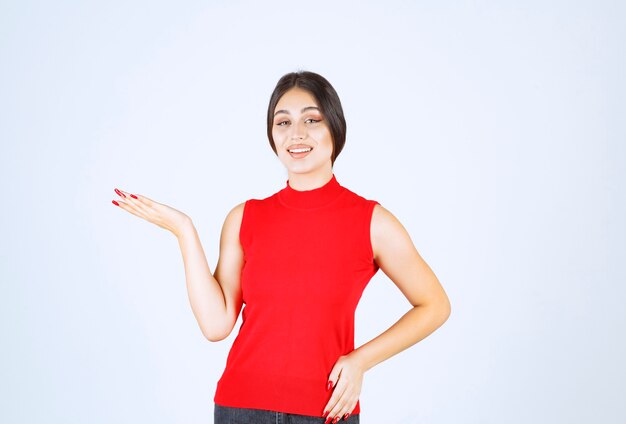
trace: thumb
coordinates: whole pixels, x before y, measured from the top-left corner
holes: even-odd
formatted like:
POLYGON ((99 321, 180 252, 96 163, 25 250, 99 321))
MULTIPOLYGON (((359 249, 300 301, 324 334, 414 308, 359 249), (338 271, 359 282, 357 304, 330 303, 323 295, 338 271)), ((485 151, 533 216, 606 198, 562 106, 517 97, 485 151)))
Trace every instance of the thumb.
POLYGON ((328 391, 330 390, 337 385, 341 370, 341 366, 337 363, 336 363, 333 368, 329 376, 326 388, 328 391))

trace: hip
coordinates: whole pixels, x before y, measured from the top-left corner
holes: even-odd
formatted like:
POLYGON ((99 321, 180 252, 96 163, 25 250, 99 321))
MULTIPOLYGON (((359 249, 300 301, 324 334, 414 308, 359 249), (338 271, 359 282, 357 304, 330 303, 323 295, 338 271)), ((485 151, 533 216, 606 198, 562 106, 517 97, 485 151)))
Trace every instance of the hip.
MULTIPOLYGON (((322 417, 287 413, 276 411, 248 408, 244 408, 223 406, 216 403, 214 405, 214 424, 323 424, 328 420, 322 417)), ((351 415, 345 420, 340 419, 337 423, 354 424, 359 424, 359 413, 351 415)))

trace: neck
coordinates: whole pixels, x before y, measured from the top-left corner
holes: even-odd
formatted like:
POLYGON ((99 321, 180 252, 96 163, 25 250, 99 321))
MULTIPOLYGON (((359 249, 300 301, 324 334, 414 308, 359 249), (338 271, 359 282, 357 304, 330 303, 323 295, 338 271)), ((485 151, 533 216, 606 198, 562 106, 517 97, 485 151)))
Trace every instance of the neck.
POLYGON ((312 210, 330 205, 347 190, 341 186, 332 173, 330 178, 325 184, 315 187, 311 183, 311 188, 301 190, 294 188, 289 180, 284 188, 277 193, 278 200, 285 206, 293 209, 297 209, 302 211, 307 210, 312 210))
POLYGON ((312 190, 321 187, 330 181, 333 175, 332 167, 326 167, 314 173, 298 173, 288 172, 288 185, 292 188, 299 191, 312 190))

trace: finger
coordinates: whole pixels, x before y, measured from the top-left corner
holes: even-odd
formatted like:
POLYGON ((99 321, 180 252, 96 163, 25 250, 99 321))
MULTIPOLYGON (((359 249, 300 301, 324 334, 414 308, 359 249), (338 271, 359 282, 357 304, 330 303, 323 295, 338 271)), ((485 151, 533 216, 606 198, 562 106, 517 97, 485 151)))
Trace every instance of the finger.
POLYGON ((132 199, 128 197, 121 201, 117 200, 121 207, 131 213, 144 219, 148 219, 148 211, 147 211, 136 203, 132 201, 132 199))
POLYGON ((153 200, 143 195, 135 193, 130 193, 126 194, 128 195, 139 203, 143 204, 149 207, 152 207, 154 202, 153 200))
POLYGON ((112 202, 117 206, 121 208, 134 215, 144 219, 147 219, 147 215, 132 205, 129 205, 128 203, 121 200, 113 200, 112 202))
POLYGON ((350 391, 346 389, 338 400, 335 406, 335 410, 331 412, 338 422, 345 414, 349 410, 347 406, 351 398, 350 391))
POLYGON ((354 410, 356 406, 358 399, 358 394, 352 393, 348 396, 344 396, 345 402, 339 414, 340 416, 340 421, 343 420, 343 421, 347 420, 354 410))
POLYGON ((355 408, 358 397, 354 393, 347 389, 346 391, 337 404, 338 412, 331 412, 331 416, 335 416, 332 422, 343 421, 347 420, 347 419, 355 408))
POLYGON ((360 384, 345 377, 343 372, 342 372, 338 383, 333 394, 333 395, 341 393, 329 415, 331 417, 337 418, 337 421, 342 420, 346 420, 356 407, 360 393, 360 384))
POLYGON ((331 390, 334 386, 335 387, 338 382, 341 372, 341 367, 337 365, 335 365, 331 371, 331 372, 328 379, 327 386, 327 390, 331 390))
POLYGON ((151 200, 144 196, 138 194, 134 194, 126 191, 121 190, 117 188, 114 188, 114 191, 121 197, 125 200, 129 200, 130 201, 135 200, 137 204, 142 203, 146 205, 147 206, 151 206, 151 200))
POLYGON ((358 399, 358 395, 350 404, 348 408, 348 412, 345 413, 342 419, 346 421, 349 417, 354 411, 357 405, 358 399))
POLYGON ((127 194, 126 194, 117 188, 114 188, 114 190, 116 193, 117 194, 122 198, 126 198, 127 196, 127 194))
MULTIPOLYGON (((335 365, 331 371, 328 380, 326 384, 326 390, 328 391, 333 390, 337 383, 339 378, 340 370, 339 366, 335 365)), ((324 414, 328 413, 329 415, 331 409, 336 402, 336 397, 334 391, 324 410, 324 414)))
POLYGON ((342 398, 346 391, 346 385, 344 381, 340 379, 335 387, 332 395, 329 401, 325 410, 329 411, 328 417, 332 419, 336 418, 340 419, 341 418, 340 414, 346 402, 342 398))
POLYGON ((133 194, 116 188, 115 192, 122 197, 122 195, 124 200, 133 210, 140 211, 147 217, 150 212, 150 207, 146 204, 145 200, 142 200, 143 196, 133 194), (136 200, 133 196, 137 197, 136 200))

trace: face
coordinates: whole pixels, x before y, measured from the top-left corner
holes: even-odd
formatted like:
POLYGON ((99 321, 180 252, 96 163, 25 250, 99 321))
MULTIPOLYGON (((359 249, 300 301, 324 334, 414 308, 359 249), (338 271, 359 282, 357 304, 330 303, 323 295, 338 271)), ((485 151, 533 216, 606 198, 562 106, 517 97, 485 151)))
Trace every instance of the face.
POLYGON ((274 114, 272 134, 279 159, 285 165, 289 172, 298 174, 323 172, 333 168, 331 159, 333 148, 332 136, 316 101, 313 95, 297 86, 286 92, 277 103, 274 114))

